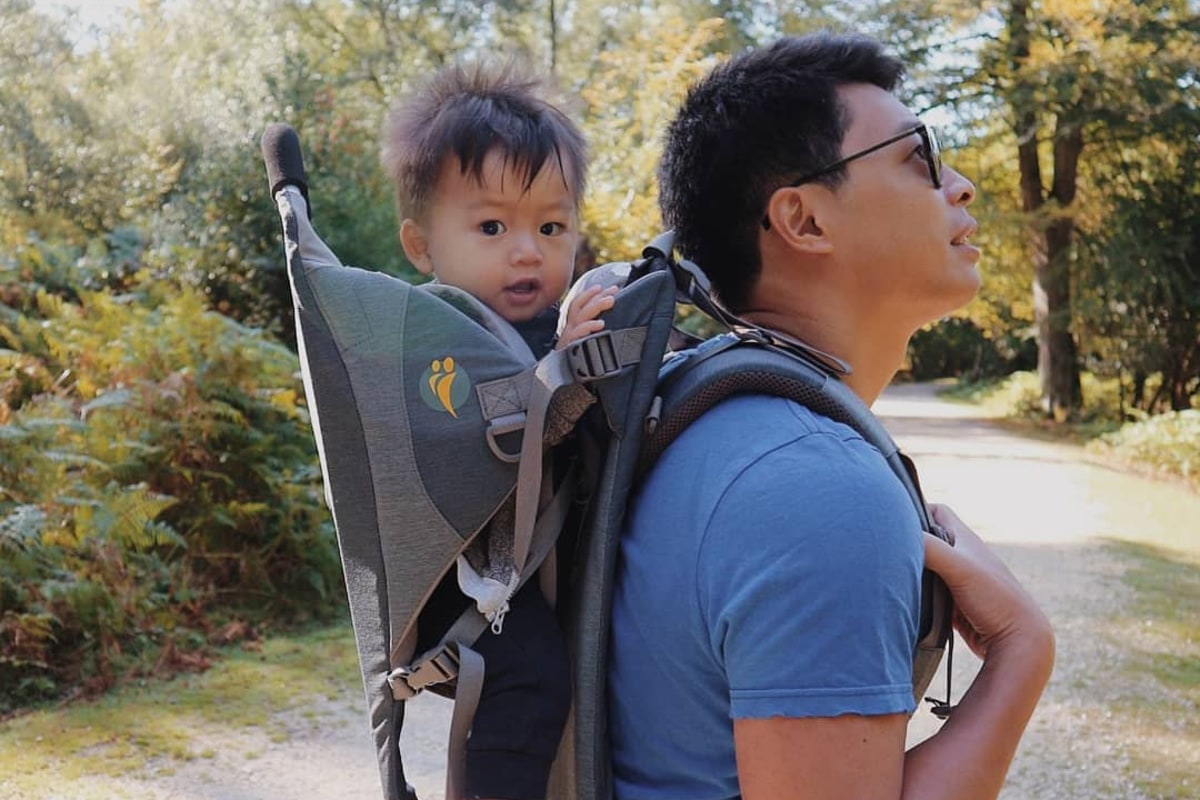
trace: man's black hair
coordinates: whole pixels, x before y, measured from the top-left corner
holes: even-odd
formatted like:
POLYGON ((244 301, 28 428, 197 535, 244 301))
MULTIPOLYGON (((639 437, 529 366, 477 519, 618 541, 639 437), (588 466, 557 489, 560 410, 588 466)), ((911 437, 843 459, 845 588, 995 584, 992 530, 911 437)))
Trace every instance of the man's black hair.
MULTIPOLYGON (((667 132, 659 169, 660 207, 666 227, 674 229, 680 254, 698 264, 709 277, 724 305, 736 311, 744 305, 761 269, 758 236, 768 200, 778 187, 840 159, 842 139, 850 121, 837 95, 839 86, 856 83, 872 84, 893 92, 903 73, 903 63, 884 52, 879 42, 861 35, 822 33, 789 38, 734 56, 692 87, 667 132)), ((844 168, 821 177, 822 182, 834 187, 846 176, 844 168)))

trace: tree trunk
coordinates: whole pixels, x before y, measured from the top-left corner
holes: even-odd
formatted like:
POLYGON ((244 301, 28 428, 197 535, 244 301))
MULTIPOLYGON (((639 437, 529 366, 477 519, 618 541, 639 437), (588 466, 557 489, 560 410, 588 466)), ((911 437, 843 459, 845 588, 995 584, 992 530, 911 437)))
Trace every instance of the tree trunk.
POLYGON ((552 76, 557 74, 557 40, 558 26, 555 0, 549 0, 548 16, 549 28, 550 72, 552 76))
MULTIPOLYGON (((1060 114, 1057 120, 1053 147, 1054 167, 1050 196, 1056 203, 1055 216, 1038 236, 1040 240, 1034 256, 1034 306, 1038 345, 1038 364, 1043 410, 1061 422, 1073 415, 1082 403, 1077 346, 1071 330, 1071 307, 1070 254, 1074 220, 1065 212, 1075 197, 1078 163, 1083 147, 1082 131, 1078 125, 1072 125, 1060 114)), ((1018 162, 1023 210, 1032 216, 1043 210, 1047 199, 1041 176, 1037 132, 1040 118, 1034 88, 1019 78, 1009 93, 1018 143, 1018 162)), ((1031 34, 1031 10, 1029 0, 1012 0, 1009 10, 1010 57, 1014 73, 1020 76, 1030 54, 1031 34)))
POLYGON ((1082 396, 1076 343, 1071 330, 1071 289, 1069 259, 1073 222, 1068 216, 1052 220, 1045 230, 1045 259, 1038 267, 1035 277, 1035 309, 1039 346, 1039 375, 1041 383, 1043 409, 1061 423, 1072 416, 1081 406, 1082 396))
POLYGON ((1147 378, 1146 372, 1142 369, 1135 370, 1132 392, 1132 406, 1139 410, 1147 410, 1148 406, 1146 404, 1145 397, 1147 378))

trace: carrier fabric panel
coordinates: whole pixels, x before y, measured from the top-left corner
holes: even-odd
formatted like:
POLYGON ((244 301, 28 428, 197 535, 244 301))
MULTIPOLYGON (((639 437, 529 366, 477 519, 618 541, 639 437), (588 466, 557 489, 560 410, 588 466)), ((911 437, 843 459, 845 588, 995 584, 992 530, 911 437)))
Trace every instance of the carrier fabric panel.
POLYGON ((476 384, 516 373, 528 366, 490 332, 440 298, 390 276, 340 265, 309 225, 302 196, 287 189, 277 196, 288 237, 288 262, 295 303, 302 365, 330 506, 338 533, 364 683, 386 797, 404 796, 397 746, 400 706, 393 701, 385 679, 392 666, 389 654, 442 574, 514 489, 518 467, 498 460, 486 445, 485 426, 474 390, 476 384))
MULTIPOLYGON (((393 642, 401 636, 428 592, 451 564, 468 539, 479 531, 513 489, 518 468, 495 457, 486 444, 484 421, 472 387, 478 383, 517 373, 526 366, 500 346, 494 335, 440 299, 391 276, 346 267, 306 269, 307 283, 348 374, 351 406, 319 409, 322 417, 356 413, 361 422, 362 444, 368 455, 377 530, 338 530, 342 537, 363 535, 380 538, 391 615, 390 630, 393 642), (442 398, 432 384, 438 377, 452 384, 442 398)), ((342 446, 324 434, 326 450, 342 446)), ((335 505, 342 502, 334 482, 335 505)))
POLYGON ((401 705, 394 702, 385 680, 388 672, 388 614, 385 574, 368 456, 349 376, 325 319, 320 314, 306 274, 310 268, 305 256, 311 256, 313 263, 337 261, 323 248, 308 224, 305 202, 296 189, 286 189, 276 196, 285 230, 289 275, 293 296, 300 361, 325 482, 325 493, 336 526, 371 727, 376 748, 384 794, 388 798, 400 798, 403 779, 394 720, 401 705))

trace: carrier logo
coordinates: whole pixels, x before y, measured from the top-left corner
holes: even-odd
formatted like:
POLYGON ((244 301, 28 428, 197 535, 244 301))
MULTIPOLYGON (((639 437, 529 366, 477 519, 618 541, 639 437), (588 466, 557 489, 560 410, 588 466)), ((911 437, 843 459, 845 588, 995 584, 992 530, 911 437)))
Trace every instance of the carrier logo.
POLYGON ((457 411, 469 398, 471 385, 470 378, 464 369, 456 363, 452 357, 448 356, 442 359, 435 359, 423 375, 420 386, 421 397, 428 407, 436 411, 444 411, 457 419, 457 411))

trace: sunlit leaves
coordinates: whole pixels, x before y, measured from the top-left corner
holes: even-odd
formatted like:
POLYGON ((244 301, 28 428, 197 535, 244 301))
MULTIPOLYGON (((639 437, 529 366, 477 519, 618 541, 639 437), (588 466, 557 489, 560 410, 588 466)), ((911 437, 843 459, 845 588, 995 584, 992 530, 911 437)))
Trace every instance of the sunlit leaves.
POLYGON ((601 53, 587 83, 580 90, 587 107, 585 127, 594 155, 584 227, 600 261, 633 259, 659 230, 655 169, 661 149, 661 137, 687 87, 712 66, 715 60, 706 54, 708 46, 724 29, 720 20, 711 19, 690 27, 677 14, 646 12, 641 29, 624 47, 601 53))

